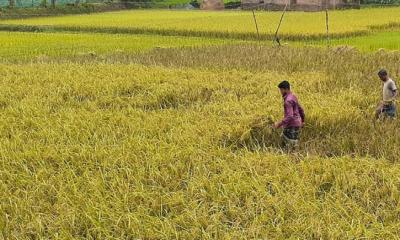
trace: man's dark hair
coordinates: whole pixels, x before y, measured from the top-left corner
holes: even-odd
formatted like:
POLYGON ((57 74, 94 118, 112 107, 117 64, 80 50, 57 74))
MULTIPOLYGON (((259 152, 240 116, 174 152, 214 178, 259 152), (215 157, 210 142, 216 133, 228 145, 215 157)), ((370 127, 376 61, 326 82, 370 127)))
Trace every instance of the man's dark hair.
POLYGON ((290 89, 290 83, 287 81, 282 81, 278 86, 278 88, 283 89, 291 90, 290 89))
POLYGON ((382 69, 378 72, 378 76, 382 76, 383 77, 388 75, 388 74, 387 70, 383 69, 382 69))

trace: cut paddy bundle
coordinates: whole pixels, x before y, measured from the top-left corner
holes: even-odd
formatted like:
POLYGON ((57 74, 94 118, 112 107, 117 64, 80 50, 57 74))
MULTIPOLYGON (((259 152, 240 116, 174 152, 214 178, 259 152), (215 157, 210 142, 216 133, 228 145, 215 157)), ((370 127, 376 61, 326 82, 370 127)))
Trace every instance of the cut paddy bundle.
POLYGON ((279 147, 280 141, 279 142, 280 136, 279 130, 273 129, 272 126, 274 123, 272 116, 259 116, 254 119, 248 126, 244 128, 240 128, 236 130, 227 141, 232 147, 245 148, 251 150, 263 149, 273 147, 279 147))

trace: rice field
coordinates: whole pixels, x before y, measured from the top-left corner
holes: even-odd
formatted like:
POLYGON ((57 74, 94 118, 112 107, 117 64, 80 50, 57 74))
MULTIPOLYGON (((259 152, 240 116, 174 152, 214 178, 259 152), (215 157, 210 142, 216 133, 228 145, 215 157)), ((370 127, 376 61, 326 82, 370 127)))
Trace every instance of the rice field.
MULTIPOLYGON (((0 239, 351 239, 397 239, 400 234, 400 123, 398 119, 389 122, 375 121, 374 115, 375 108, 381 97, 381 83, 376 74, 379 69, 387 68, 394 80, 400 79, 400 57, 397 32, 394 24, 390 30, 368 28, 391 22, 395 19, 395 8, 336 12, 331 14, 341 19, 344 27, 334 31, 341 32, 368 31, 367 35, 331 40, 332 48, 322 48, 323 40, 294 42, 278 47, 267 41, 239 40, 235 38, 213 38, 188 31, 189 36, 171 36, 167 34, 99 33, 95 31, 68 32, 49 28, 46 32, 17 32, 22 30, 33 30, 32 25, 42 25, 46 19, 17 20, 3 24, 27 24, 16 32, 0 32, 0 146, 0 239), (282 100, 276 85, 284 79, 290 81, 306 112, 306 125, 302 130, 301 145, 296 153, 286 154, 279 146, 281 132, 270 127, 269 123, 282 118, 282 100), (385 15, 368 20, 366 15, 379 14, 385 15), (354 24, 345 24, 346 19, 353 19, 354 24), (340 47, 335 45, 350 45, 360 48, 340 47)), ((195 21, 215 22, 214 16, 223 19, 246 19, 248 12, 189 12, 179 12, 157 11, 151 10, 50 18, 49 24, 79 28, 87 24, 100 28, 130 28, 132 23, 151 26, 165 18, 166 22, 158 28, 168 29, 176 20, 176 29, 187 31, 195 21), (154 14, 153 22, 145 23, 145 13, 154 14)), ((285 28, 287 34, 318 34, 294 28, 292 32, 285 28)), ((233 31, 254 34, 243 26, 233 31)), ((264 20, 278 13, 259 13, 264 20)), ((290 12, 291 16, 309 15, 290 12)))
MULTIPOLYGON (((395 51, 400 50, 400 31, 391 31, 385 32, 373 33, 369 35, 365 36, 351 37, 347 38, 335 39, 329 41, 329 45, 333 47, 342 46, 351 46, 356 48, 364 52, 375 52, 380 50, 395 51)), ((290 42, 289 45, 300 46, 308 45, 313 46, 318 45, 323 46, 327 46, 327 39, 324 40, 307 42, 290 42)))
POLYGON ((48 33, 0 32, 0 43, 2 47, 0 50, 0 57, 3 61, 28 60, 39 58, 45 58, 49 57, 54 58, 61 57, 61 58, 78 56, 124 54, 129 54, 145 52, 157 48, 185 47, 208 46, 213 45, 239 43, 240 41, 225 39, 217 39, 205 38, 164 36, 134 35, 109 34, 75 33, 48 33))
MULTIPOLYGON (((110 32, 137 33, 154 33, 168 35, 175 35, 219 37, 232 37, 246 39, 255 39, 256 35, 252 13, 247 11, 233 11, 215 12, 193 11, 141 10, 137 11, 127 11, 87 15, 52 17, 1 21, 1 25, 22 26, 34 26, 46 29, 110 32)), ((390 26, 399 27, 400 22, 399 7, 391 8, 373 8, 360 10, 332 11, 330 15, 330 30, 333 37, 354 36, 367 33, 373 28, 377 29, 386 28, 390 26)), ((325 18, 325 13, 321 12, 314 13, 294 12, 288 12, 282 25, 281 33, 286 39, 293 40, 308 38, 319 38, 326 33, 325 18)), ((281 16, 281 12, 256 12, 260 28, 261 36, 269 39, 275 31, 281 16)))

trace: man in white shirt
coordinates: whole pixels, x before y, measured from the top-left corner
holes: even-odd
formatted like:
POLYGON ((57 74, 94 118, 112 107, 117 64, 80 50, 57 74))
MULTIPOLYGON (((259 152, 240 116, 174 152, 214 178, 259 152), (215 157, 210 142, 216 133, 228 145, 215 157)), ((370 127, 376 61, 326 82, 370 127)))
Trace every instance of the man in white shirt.
POLYGON ((395 83, 388 75, 387 71, 383 69, 381 70, 380 70, 378 74, 379 78, 383 81, 383 100, 379 106, 376 113, 376 117, 379 118, 390 118, 392 119, 396 117, 396 108, 395 101, 398 94, 397 88, 395 83))

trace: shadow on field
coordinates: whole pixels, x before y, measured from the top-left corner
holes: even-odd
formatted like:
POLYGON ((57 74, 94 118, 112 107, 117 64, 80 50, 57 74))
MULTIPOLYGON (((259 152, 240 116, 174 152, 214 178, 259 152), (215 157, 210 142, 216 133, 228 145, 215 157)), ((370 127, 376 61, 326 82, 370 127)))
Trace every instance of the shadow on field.
MULTIPOLYGON (((324 157, 350 156, 355 157, 364 157, 385 158, 391 161, 395 161, 400 153, 400 149, 398 147, 400 143, 400 125, 397 120, 381 122, 361 117, 357 118, 346 117, 331 119, 326 119, 322 120, 315 117, 310 117, 302 131, 301 136, 300 153, 316 155, 324 157)), ((230 147, 234 150, 246 149, 250 151, 256 151, 281 148, 281 130, 272 129, 272 119, 268 117, 262 117, 245 127, 225 135, 222 140, 222 145, 230 147)))

